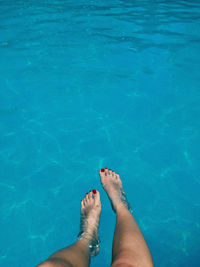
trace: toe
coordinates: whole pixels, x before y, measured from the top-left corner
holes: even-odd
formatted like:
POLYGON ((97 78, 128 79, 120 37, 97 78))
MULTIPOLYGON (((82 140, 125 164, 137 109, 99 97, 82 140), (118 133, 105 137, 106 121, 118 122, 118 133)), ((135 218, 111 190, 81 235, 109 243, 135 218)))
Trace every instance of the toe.
POLYGON ((115 176, 115 172, 111 170, 110 174, 113 178, 115 176))
POLYGON ((107 168, 105 168, 105 174, 107 177, 108 173, 109 173, 107 168))
POLYGON ((86 193, 83 199, 83 201, 82 199, 84 206, 87 202, 88 196, 88 194, 86 193))
POLYGON ((119 179, 119 174, 117 172, 115 175, 116 179, 119 179))
POLYGON ((81 200, 81 208, 84 208, 84 200, 81 200))
POLYGON ((99 172, 100 177, 103 179, 105 178, 106 169, 105 171, 105 169, 101 169, 99 172))
POLYGON ((86 198, 85 197, 82 201, 82 205, 84 209, 86 205, 86 198))
POLYGON ((100 176, 104 176, 105 174, 105 169, 101 169, 99 172, 100 176))
POLYGON ((86 193, 85 199, 87 203, 89 199, 89 193, 86 193))
POLYGON ((88 195, 88 198, 91 199, 92 199, 92 194, 93 196, 92 191, 90 191, 88 195))
POLYGON ((95 190, 93 190, 93 194, 95 201, 95 205, 99 205, 100 201, 100 195, 99 191, 95 190))

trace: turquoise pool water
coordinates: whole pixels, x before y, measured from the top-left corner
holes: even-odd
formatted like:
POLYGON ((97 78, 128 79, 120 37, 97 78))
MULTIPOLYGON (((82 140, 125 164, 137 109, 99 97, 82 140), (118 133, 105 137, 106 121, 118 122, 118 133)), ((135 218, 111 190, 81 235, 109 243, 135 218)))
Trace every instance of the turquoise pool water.
POLYGON ((101 249, 99 255, 91 261, 91 266, 102 267, 110 266, 111 258, 112 240, 115 222, 115 216, 100 183, 98 172, 100 168, 109 167, 120 174, 135 217, 148 243, 156 266, 163 267, 169 266, 194 267, 200 266, 200 98, 200 1, 154 1, 148 0, 138 1, 71 1, 67 0, 47 1, 24 1, 0 1, 0 190, 0 229, 1 234, 0 265, 6 267, 35 266, 57 250, 74 242, 79 231, 80 209, 80 201, 88 190, 97 189, 101 192, 102 210, 100 226, 101 249))

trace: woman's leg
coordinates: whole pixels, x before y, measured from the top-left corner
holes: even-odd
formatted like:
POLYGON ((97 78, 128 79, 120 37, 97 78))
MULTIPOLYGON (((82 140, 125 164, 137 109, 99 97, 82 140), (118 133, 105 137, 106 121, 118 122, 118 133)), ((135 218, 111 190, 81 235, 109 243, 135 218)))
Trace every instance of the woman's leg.
POLYGON ((112 260, 112 267, 123 266, 131 266, 152 267, 153 263, 151 255, 147 245, 138 225, 130 212, 130 207, 126 199, 126 196, 119 175, 112 171, 107 169, 102 169, 100 172, 101 181, 104 188, 108 196, 111 201, 112 209, 116 212, 117 216, 116 226, 115 231, 113 243, 112 260))
POLYGON ((93 190, 86 194, 86 196, 81 202, 81 219, 80 232, 78 236, 79 240, 72 245, 57 252, 52 255, 45 261, 37 266, 40 267, 85 267, 89 266, 90 261, 90 257, 96 256, 99 251, 99 243, 98 228, 101 209, 100 195, 97 190, 93 190))
POLYGON ((38 267, 75 267, 73 266, 87 267, 89 266, 90 258, 88 245, 82 240, 78 241, 72 245, 66 248, 64 248, 56 252, 52 255, 44 262, 38 265, 38 267))

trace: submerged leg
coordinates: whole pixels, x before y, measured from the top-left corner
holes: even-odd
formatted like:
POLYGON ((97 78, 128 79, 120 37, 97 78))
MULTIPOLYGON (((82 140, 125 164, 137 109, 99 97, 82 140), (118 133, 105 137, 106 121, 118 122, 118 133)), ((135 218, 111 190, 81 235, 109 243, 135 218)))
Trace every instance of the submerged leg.
POLYGON ((81 219, 80 232, 78 236, 79 240, 72 245, 66 248, 61 249, 52 255, 45 261, 37 266, 40 267, 88 267, 90 263, 90 257, 96 256, 99 251, 99 243, 98 228, 101 209, 100 195, 98 191, 94 190, 89 192, 86 196, 81 202, 81 219))
POLYGON ((130 266, 152 267, 153 263, 151 255, 149 249, 140 229, 132 215, 130 211, 130 206, 127 201, 120 177, 119 175, 112 171, 107 169, 102 169, 100 172, 101 181, 104 188, 108 196, 111 201, 112 208, 116 213, 117 217, 116 221, 116 225, 113 243, 112 260, 112 267, 123 266, 130 266))

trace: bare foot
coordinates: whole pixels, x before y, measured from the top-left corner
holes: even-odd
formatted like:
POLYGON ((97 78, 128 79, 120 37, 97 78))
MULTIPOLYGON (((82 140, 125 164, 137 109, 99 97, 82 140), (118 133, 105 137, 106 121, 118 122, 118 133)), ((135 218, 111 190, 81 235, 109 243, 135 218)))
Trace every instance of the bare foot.
POLYGON ((111 170, 108 170, 107 168, 105 169, 101 169, 99 173, 101 178, 101 182, 103 186, 103 187, 107 194, 111 202, 112 207, 115 212, 121 207, 124 207, 130 210, 132 209, 127 201, 126 197, 121 180, 119 174, 116 173, 111 170))
POLYGON ((89 246, 90 250, 90 256, 95 256, 98 254, 99 250, 99 243, 100 243, 99 239, 98 228, 100 215, 101 211, 101 207, 100 194, 97 190, 93 190, 86 194, 85 198, 81 201, 81 214, 80 233, 79 231, 78 239, 82 239, 86 241, 86 242, 89 246))

